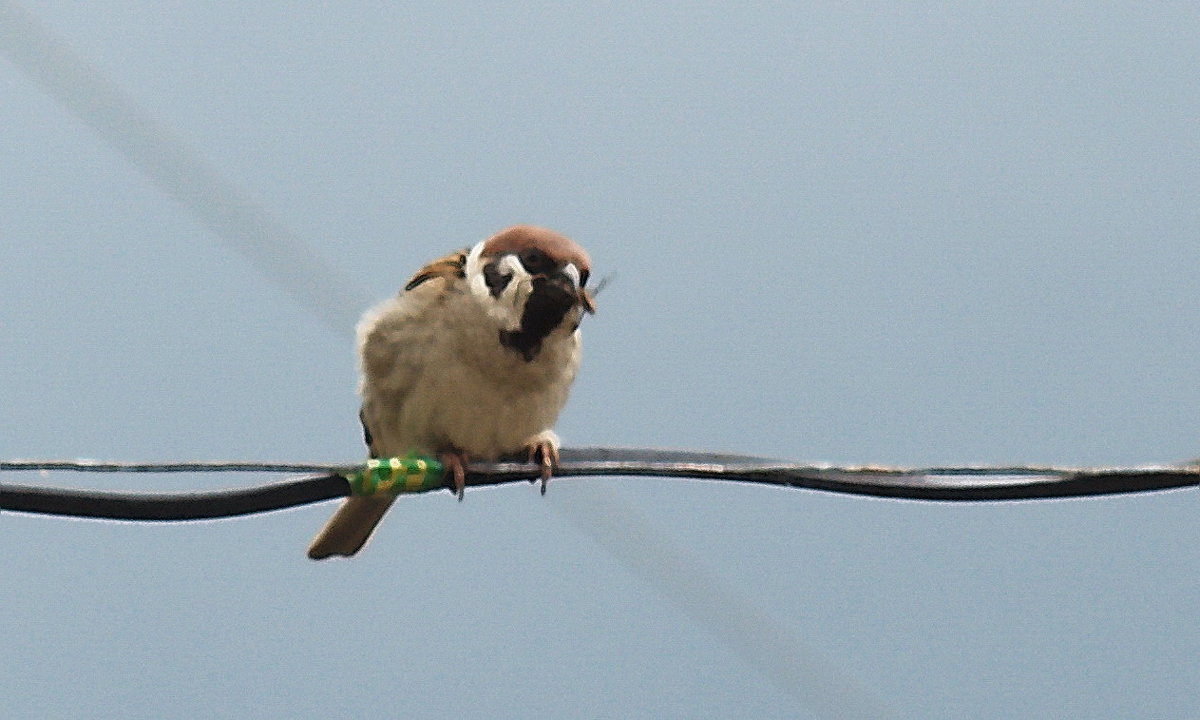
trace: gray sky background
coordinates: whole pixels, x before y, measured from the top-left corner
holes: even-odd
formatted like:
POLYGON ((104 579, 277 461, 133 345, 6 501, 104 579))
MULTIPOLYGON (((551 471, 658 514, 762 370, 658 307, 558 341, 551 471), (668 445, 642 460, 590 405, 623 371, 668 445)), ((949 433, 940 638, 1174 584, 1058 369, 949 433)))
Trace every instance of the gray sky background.
MULTIPOLYGON (((591 251, 597 276, 617 275, 585 325, 586 363, 558 429, 568 444, 681 447, 840 463, 1167 463, 1200 455, 1200 242, 1200 8, 1194 3, 655 4, 285 3, 40 3, 28 11, 167 132, 314 250, 335 285, 371 302, 392 295, 423 262, 519 221, 569 233, 591 251)), ((0 694, 8 717, 827 717, 879 699, 899 718, 1186 718, 1200 714, 1200 565, 1194 492, 1087 500, 957 506, 855 498, 727 484, 605 479, 553 482, 545 499, 530 485, 401 499, 365 554, 349 562, 311 563, 303 551, 332 504, 226 521, 163 525, 107 523, 6 514, 0 519, 0 694), (797 656, 830 674, 785 690, 760 663, 797 656)), ((355 461, 361 457, 349 326, 333 332, 11 61, 12 37, 0 44, 0 457, 355 461)), ((166 491, 259 480, 254 477, 8 477, 12 480, 166 491)))

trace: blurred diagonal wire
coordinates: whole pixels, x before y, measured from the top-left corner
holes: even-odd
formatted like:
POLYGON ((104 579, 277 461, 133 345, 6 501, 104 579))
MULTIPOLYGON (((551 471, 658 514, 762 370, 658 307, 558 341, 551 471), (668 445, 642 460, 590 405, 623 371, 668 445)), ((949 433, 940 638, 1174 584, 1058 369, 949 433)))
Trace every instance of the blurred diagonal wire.
MULTIPOLYGON (((225 242, 244 256, 260 273, 280 284, 294 299, 339 333, 351 333, 359 313, 369 302, 348 292, 355 285, 337 277, 324 261, 248 195, 223 178, 150 117, 132 98, 86 63, 15 0, 0 0, 0 52, 140 169, 164 192, 177 200, 225 242)), ((691 613, 698 620, 730 624, 713 628, 715 636, 730 641, 730 627, 759 628, 747 638, 776 637, 776 643, 738 643, 745 655, 754 655, 756 668, 793 666, 810 677, 838 675, 831 666, 814 666, 799 640, 772 634, 776 629, 761 626, 762 614, 749 612, 745 603, 731 602, 732 593, 717 593, 713 580, 678 556, 669 557, 656 550, 666 545, 660 538, 640 548, 638 575, 656 583, 678 602, 695 607, 727 606, 727 612, 717 619, 703 613, 691 613), (671 580, 653 568, 674 567, 671 580), (691 578, 680 584, 679 577, 691 578)), ((855 705, 831 687, 785 687, 799 702, 829 708, 855 705)), ((591 534, 619 558, 625 558, 626 528, 601 523, 591 534)), ((856 717, 840 711, 838 717, 856 717)))
POLYGON ((661 533, 638 507, 620 495, 590 482, 579 486, 571 494, 555 494, 555 505, 570 509, 565 515, 577 530, 599 542, 629 570, 703 628, 742 661, 769 680, 782 693, 799 701, 818 718, 888 718, 896 716, 874 691, 842 668, 845 660, 820 651, 793 630, 751 602, 721 578, 705 569, 699 558, 661 533))
MULTIPOLYGON (((637 577, 647 582, 744 661, 785 692, 805 702, 822 717, 873 718, 888 716, 874 690, 837 671, 836 664, 801 640, 792 630, 743 598, 691 554, 658 532, 638 507, 596 484, 582 484, 569 494, 551 493, 554 503, 577 529, 600 543, 637 577)), ((678 477, 746 482, 856 494, 941 501, 988 501, 1126 493, 1196 486, 1200 481, 1200 468, 1195 465, 1120 468, 1006 467, 903 468, 802 465, 728 454, 631 448, 564 448, 557 477, 624 476, 678 477)), ((250 462, 200 462, 144 463, 49 460, 0 460, 0 471, 175 472, 323 472, 327 474, 256 487, 196 493, 116 493, 0 484, 0 510, 101 518, 162 521, 208 519, 275 510, 347 495, 350 486, 343 474, 353 469, 348 465, 250 462)), ((540 469, 529 462, 472 463, 466 484, 480 486, 537 479, 540 469)))
POLYGON ((218 173, 135 102, 131 96, 83 60, 18 2, 0 0, 0 52, 151 180, 160 190, 180 203, 219 238, 331 328, 340 333, 354 327, 359 314, 370 300, 353 293, 354 284, 334 269, 251 196, 218 173))

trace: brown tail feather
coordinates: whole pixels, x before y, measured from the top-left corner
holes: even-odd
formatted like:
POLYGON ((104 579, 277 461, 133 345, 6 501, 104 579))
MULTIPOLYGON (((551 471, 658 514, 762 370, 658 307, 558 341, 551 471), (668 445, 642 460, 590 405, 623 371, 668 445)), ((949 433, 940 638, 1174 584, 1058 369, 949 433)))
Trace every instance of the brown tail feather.
POLYGON ((346 499, 343 503, 313 540, 308 549, 308 557, 312 559, 323 559, 333 556, 351 556, 358 552, 366 543, 390 506, 394 501, 395 497, 354 497, 346 499))

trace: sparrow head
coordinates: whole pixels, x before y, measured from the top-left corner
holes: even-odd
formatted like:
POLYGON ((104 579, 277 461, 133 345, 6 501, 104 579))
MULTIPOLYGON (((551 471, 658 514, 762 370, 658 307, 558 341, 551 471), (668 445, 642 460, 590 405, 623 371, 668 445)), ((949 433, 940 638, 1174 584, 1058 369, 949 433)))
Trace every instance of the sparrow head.
POLYGON ((561 326, 572 332, 578 326, 583 314, 595 312, 594 300, 585 287, 590 273, 590 261, 585 251, 568 237, 543 228, 519 224, 504 230, 476 245, 468 254, 465 271, 470 291, 498 324, 501 343, 519 353, 529 362, 535 357, 546 337, 561 326))

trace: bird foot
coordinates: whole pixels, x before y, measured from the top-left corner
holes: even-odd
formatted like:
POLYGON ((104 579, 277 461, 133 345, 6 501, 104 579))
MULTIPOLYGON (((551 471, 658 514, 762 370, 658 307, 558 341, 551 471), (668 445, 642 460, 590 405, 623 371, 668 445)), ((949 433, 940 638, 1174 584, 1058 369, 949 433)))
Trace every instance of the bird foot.
POLYGON ((451 488, 460 502, 464 499, 465 489, 465 465, 469 462, 465 453, 454 451, 448 451, 439 454, 439 458, 451 481, 451 488))
POLYGON ((540 465, 541 494, 545 495, 548 483, 552 475, 553 469, 559 464, 559 441, 556 435, 550 431, 544 431, 530 439, 526 445, 529 462, 540 465))

